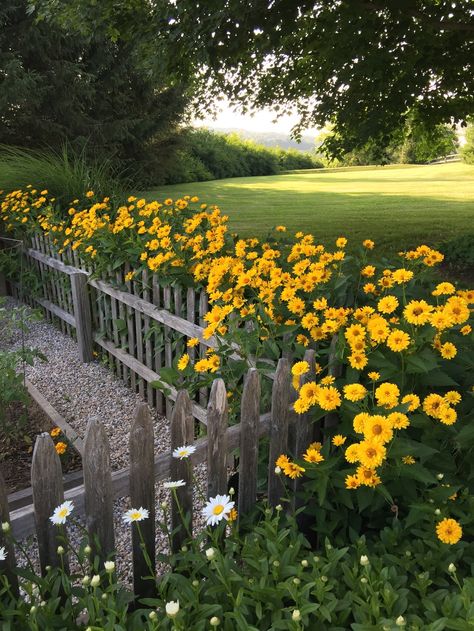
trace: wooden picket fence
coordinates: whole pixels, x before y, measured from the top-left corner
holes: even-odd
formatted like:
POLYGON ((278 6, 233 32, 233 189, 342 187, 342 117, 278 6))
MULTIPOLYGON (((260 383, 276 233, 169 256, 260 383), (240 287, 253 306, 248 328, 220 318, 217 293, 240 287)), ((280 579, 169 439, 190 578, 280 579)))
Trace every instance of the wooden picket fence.
MULTIPOLYGON (((92 360, 95 347, 108 357, 109 366, 119 378, 157 409, 158 413, 170 416, 172 403, 176 400, 177 390, 171 386, 167 396, 152 386, 152 382, 160 380, 160 369, 171 366, 185 352, 187 339, 195 337, 199 338, 199 346, 187 349, 191 359, 205 357, 207 349, 217 347, 216 338, 203 339, 204 317, 208 310, 208 299, 205 291, 189 287, 161 285, 158 275, 144 272, 133 280, 124 280, 129 269, 126 264, 109 275, 107 280, 93 278, 89 269, 72 249, 60 255, 49 238, 42 236, 32 237, 30 247, 23 247, 24 270, 35 275, 38 280, 35 292, 22 292, 20 283, 7 279, 12 295, 44 310, 46 319, 58 325, 64 333, 77 339, 80 360, 87 362, 92 360)), ((193 416, 206 425, 206 409, 209 393, 207 388, 201 388, 192 402, 193 416)))
MULTIPOLYGON (((280 358, 273 381, 271 411, 260 414, 261 385, 259 372, 250 367, 245 379, 240 408, 241 412, 240 423, 229 427, 227 394, 224 382, 219 378, 213 382, 206 411, 207 437, 196 440, 193 404, 185 390, 178 391, 171 417, 171 444, 169 453, 154 455, 153 424, 146 403, 139 404, 131 426, 129 448, 130 466, 120 471, 111 472, 108 440, 103 425, 97 420, 89 421, 84 441, 83 469, 84 481, 82 485, 64 492, 60 461, 49 433, 38 436, 34 450, 31 472, 33 504, 9 513, 5 485, 0 479, 0 520, 10 522, 14 536, 18 539, 36 533, 41 569, 44 574, 46 566, 58 564, 59 529, 49 519, 55 508, 66 499, 74 502, 74 517, 83 515, 91 543, 98 542, 95 551, 103 561, 114 551, 113 500, 128 496, 133 507, 143 507, 149 509, 150 517, 141 523, 141 530, 151 562, 155 567, 155 482, 170 478, 174 480, 183 479, 187 485, 176 490, 178 501, 188 523, 184 529, 177 503, 172 499, 171 512, 172 551, 179 550, 193 526, 193 467, 204 461, 207 465, 207 498, 228 492, 227 455, 239 451, 237 504, 239 519, 251 512, 257 501, 257 470, 262 436, 269 438, 266 496, 271 507, 277 505, 285 493, 281 477, 275 473, 275 461, 281 453, 300 455, 317 435, 318 426, 311 423, 310 415, 300 415, 296 423, 291 403, 294 395, 288 358, 280 358), (189 460, 180 460, 172 457, 173 449, 183 445, 193 445, 197 448, 189 460)), ((153 584, 142 578, 149 574, 136 529, 132 524, 134 592, 139 595, 148 595, 153 584)), ((6 546, 8 553, 5 561, 0 563, 0 571, 6 571, 15 586, 15 553, 9 539, 0 531, 0 545, 6 546)), ((314 365, 314 351, 308 351, 305 358, 314 365)), ((298 481, 292 483, 297 490, 298 481)))

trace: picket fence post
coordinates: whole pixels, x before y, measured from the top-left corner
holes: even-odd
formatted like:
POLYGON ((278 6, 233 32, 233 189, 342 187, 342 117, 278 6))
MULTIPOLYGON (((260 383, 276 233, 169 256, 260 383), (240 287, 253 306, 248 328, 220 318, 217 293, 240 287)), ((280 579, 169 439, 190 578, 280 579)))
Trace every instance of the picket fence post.
POLYGON ((288 358, 279 358, 272 390, 270 430, 269 460, 268 471, 268 499, 269 505, 273 507, 277 505, 284 494, 284 487, 280 475, 275 474, 275 463, 277 459, 282 453, 286 453, 288 444, 288 426, 290 395, 290 370, 288 358))
POLYGON ((257 477, 259 442, 259 436, 258 431, 260 407, 260 376, 258 370, 250 367, 245 379, 241 403, 239 474, 238 503, 238 511, 239 519, 250 512, 255 505, 257 494, 257 477))
POLYGON ((85 363, 92 361, 93 355, 92 320, 87 280, 88 278, 87 274, 78 272, 71 274, 71 288, 73 301, 77 340, 79 351, 80 360, 85 363))

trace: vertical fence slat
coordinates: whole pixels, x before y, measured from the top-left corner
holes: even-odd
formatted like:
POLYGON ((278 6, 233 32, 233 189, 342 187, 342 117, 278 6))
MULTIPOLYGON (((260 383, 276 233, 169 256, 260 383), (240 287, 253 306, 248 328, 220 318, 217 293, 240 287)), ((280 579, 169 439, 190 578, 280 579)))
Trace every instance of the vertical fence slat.
MULTIPOLYGON (((4 561, 0 561, 0 573, 6 576, 13 594, 18 596, 18 580, 16 575, 14 572, 16 565, 15 553, 13 544, 7 535, 0 528, 0 547, 4 547, 6 552, 6 558, 4 561)), ((6 486, 2 475, 0 471, 0 523, 10 523, 10 519, 6 486)))
MULTIPOLYGON (((313 427, 311 410, 306 413, 300 415, 296 415, 295 422, 295 433, 294 454, 295 458, 301 458, 301 455, 312 441, 313 427)), ((304 359, 310 366, 310 371, 301 378, 301 385, 315 380, 315 350, 309 349, 305 352, 304 359)))
MULTIPOLYGON (((113 297, 111 297, 111 316, 112 320, 111 324, 112 326, 112 337, 114 345, 118 348, 120 343, 119 341, 118 322, 117 324, 118 316, 118 305, 117 300, 113 297)), ((115 372, 118 378, 122 378, 122 365, 119 359, 115 357, 115 372)), ((112 281, 112 270, 109 274, 112 281)))
MULTIPOLYGON (((149 512, 149 518, 140 525, 141 532, 147 553, 153 569, 155 569, 155 495, 153 422, 146 404, 140 404, 136 410, 130 433, 129 445, 130 455, 130 501, 133 508, 145 507, 149 512)), ((145 597, 153 597, 155 590, 155 585, 152 581, 144 579, 150 572, 141 547, 141 540, 136 525, 132 524, 133 581, 135 594, 145 597)))
POLYGON ((83 273, 75 273, 71 275, 71 286, 74 308, 74 314, 76 326, 76 331, 80 360, 85 363, 92 361, 93 355, 92 322, 89 296, 87 280, 87 275, 83 273))
MULTIPOLYGON (((143 316, 144 324, 145 350, 145 363, 148 368, 153 369, 152 345, 150 333, 150 316, 143 316)), ((142 272, 143 294, 143 299, 150 303, 150 297, 149 278, 146 270, 142 272)), ((153 406, 153 399, 154 389, 147 381, 146 392, 146 398, 149 404, 153 406)))
MULTIPOLYGON (((155 344, 154 357, 155 372, 159 374, 162 367, 163 356, 162 349, 162 342, 160 338, 158 338, 158 332, 153 335, 155 344)), ((160 295, 160 285, 159 287, 157 276, 154 274, 152 278, 152 301, 155 307, 159 308, 161 304, 160 295)), ((155 393, 156 409, 159 414, 163 414, 164 408, 164 397, 162 392, 156 389, 155 393)), ((158 324, 154 323, 155 332, 158 324)))
MULTIPOLYGON (((120 301, 118 303, 118 311, 119 317, 125 325, 120 327, 120 332, 119 336, 120 344, 120 348, 124 349, 127 345, 127 337, 125 332, 127 328, 126 324, 127 320, 125 305, 120 301)), ((122 375, 124 383, 128 385, 129 377, 129 371, 128 366, 122 365, 122 375)), ((116 281, 120 289, 122 288, 123 280, 123 275, 121 271, 116 271, 116 281)))
POLYGON ((250 512, 256 502, 257 488, 258 449, 259 437, 258 432, 260 405, 260 376, 257 369, 251 368, 246 375, 241 404, 241 420, 239 470, 238 505, 238 512, 239 518, 250 512))
MULTIPOLYGON (((196 310, 195 290, 191 287, 187 288, 186 301, 186 319, 191 323, 195 324, 196 310)), ((195 358, 195 347, 188 348, 188 353, 192 362, 194 362, 195 358)))
POLYGON ((48 433, 43 433, 37 437, 33 453, 31 469, 31 483, 40 563, 42 574, 46 572, 45 568, 49 565, 58 566, 60 562, 57 549, 61 542, 59 538, 61 531, 58 526, 53 524, 50 519, 56 507, 64 501, 62 474, 60 459, 55 449, 53 440, 48 433))
MULTIPOLYGON (((143 339, 142 316, 139 310, 134 309, 135 336, 136 338, 136 359, 143 365, 143 339)), ((144 379, 138 376, 138 390, 141 397, 144 397, 145 389, 144 379)), ((141 298, 141 290, 140 283, 134 280, 133 285, 133 293, 141 298)))
POLYGON ((226 432, 228 421, 227 396, 225 385, 222 379, 216 379, 212 385, 207 412, 207 427, 208 449, 207 463, 208 467, 208 479, 207 492, 208 498, 227 493, 227 469, 226 471, 227 439, 226 432))
POLYGON ((287 358, 281 358, 278 363, 272 390, 272 397, 270 431, 269 460, 268 475, 268 499, 270 506, 276 506, 279 502, 284 492, 284 488, 280 477, 275 472, 275 462, 279 456, 287 451, 288 435, 288 412, 290 397, 290 372, 289 363, 287 358))
MULTIPOLYGON (((172 353, 171 332, 169 326, 164 325, 165 357, 165 367, 172 367, 172 353)), ((164 302, 164 307, 167 311, 171 311, 171 288, 167 286, 163 288, 164 302)), ((172 405, 170 400, 166 397, 166 416, 168 419, 171 417, 172 409, 172 405)))
POLYGON ((104 561, 114 548, 113 509, 110 461, 110 449, 104 426, 96 419, 91 419, 87 427, 84 442, 83 471, 84 475, 86 523, 94 553, 104 561))
MULTIPOLYGON (((193 507, 192 483, 193 485, 192 464, 189 459, 181 460, 177 458, 172 458, 171 467, 171 480, 176 481, 182 479, 187 485, 176 489, 176 496, 179 506, 173 495, 171 517, 171 528, 174 533, 172 537, 172 552, 178 552, 186 539, 192 533, 193 507), (179 507, 187 522, 183 525, 179 507)), ((194 441, 194 422, 189 394, 184 390, 179 390, 171 418, 171 451, 184 445, 191 445, 194 441)))
MULTIPOLYGON (((126 309, 127 311, 127 320, 128 342, 128 353, 134 357, 136 352, 135 345, 135 341, 134 312, 133 308, 127 305, 126 309)), ((136 387, 137 383, 136 378, 136 373, 132 370, 130 370, 130 384, 133 391, 136 391, 136 387)), ((131 281, 126 281, 127 292, 132 293, 131 288, 131 281)), ((126 275, 129 271, 129 266, 127 262, 124 269, 126 275)))
MULTIPOLYGON (((205 322, 204 317, 208 311, 208 299, 207 294, 205 290, 201 290, 199 297, 199 326, 204 327, 206 323, 205 322)), ((201 388, 199 391, 199 402, 202 407, 207 406, 208 394, 208 388, 201 388)), ((201 344, 199 347, 199 353, 200 357, 205 357, 206 351, 207 350, 206 346, 201 344)))

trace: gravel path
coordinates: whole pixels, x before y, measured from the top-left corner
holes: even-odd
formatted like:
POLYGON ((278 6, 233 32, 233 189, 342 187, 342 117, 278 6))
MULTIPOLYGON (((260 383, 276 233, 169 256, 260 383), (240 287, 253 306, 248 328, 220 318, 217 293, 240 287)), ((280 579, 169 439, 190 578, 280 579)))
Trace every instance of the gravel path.
MULTIPOLYGON (((141 401, 140 396, 133 392, 114 376, 107 367, 96 361, 86 364, 79 362, 76 342, 45 321, 30 323, 24 340, 25 346, 40 350, 47 358, 47 362, 35 361, 35 365, 26 367, 26 376, 77 432, 83 438, 89 418, 98 418, 104 424, 110 444, 111 462, 113 471, 128 466, 128 445, 129 431, 135 408, 141 401)), ((130 583, 131 551, 131 540, 130 527, 123 524, 122 515, 129 507, 129 498, 119 498, 114 504, 115 533, 119 574, 125 583, 130 583)), ((154 435, 155 453, 164 453, 170 451, 170 433, 167 419, 158 415, 154 409, 150 409, 155 429, 154 435)), ((156 519, 163 521, 162 502, 169 502, 171 498, 170 491, 163 489, 162 483, 156 483, 156 519)), ((201 501, 195 489, 195 531, 199 531, 204 525, 200 515, 201 501)), ((165 535, 157 529, 156 544, 158 553, 167 553, 168 543, 165 535)), ((203 490, 206 484, 206 471, 203 465, 196 468, 196 477, 203 490)), ((21 335, 16 332, 6 345, 12 350, 21 347, 21 335)), ((36 547, 33 540, 27 548, 36 560, 36 547)), ((80 536, 73 529, 71 538, 77 544, 80 536)), ((9 298, 7 306, 13 308, 20 303, 9 298)))

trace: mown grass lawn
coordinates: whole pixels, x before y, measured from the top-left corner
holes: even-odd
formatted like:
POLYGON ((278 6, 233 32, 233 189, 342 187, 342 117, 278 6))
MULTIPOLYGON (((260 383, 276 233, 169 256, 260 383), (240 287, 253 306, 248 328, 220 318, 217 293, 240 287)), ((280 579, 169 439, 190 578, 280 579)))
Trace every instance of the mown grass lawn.
POLYGON ((365 167, 336 170, 299 171, 277 176, 238 178, 160 187, 145 194, 147 198, 179 197, 187 194, 198 195, 203 202, 218 204, 224 214, 229 215, 231 229, 243 236, 255 235, 263 236, 275 225, 284 224, 292 231, 302 230, 313 233, 319 242, 327 243, 343 234, 355 242, 371 237, 387 252, 422 243, 436 246, 457 235, 474 231, 474 166, 461 163, 434 165, 410 165, 382 167, 365 167))

